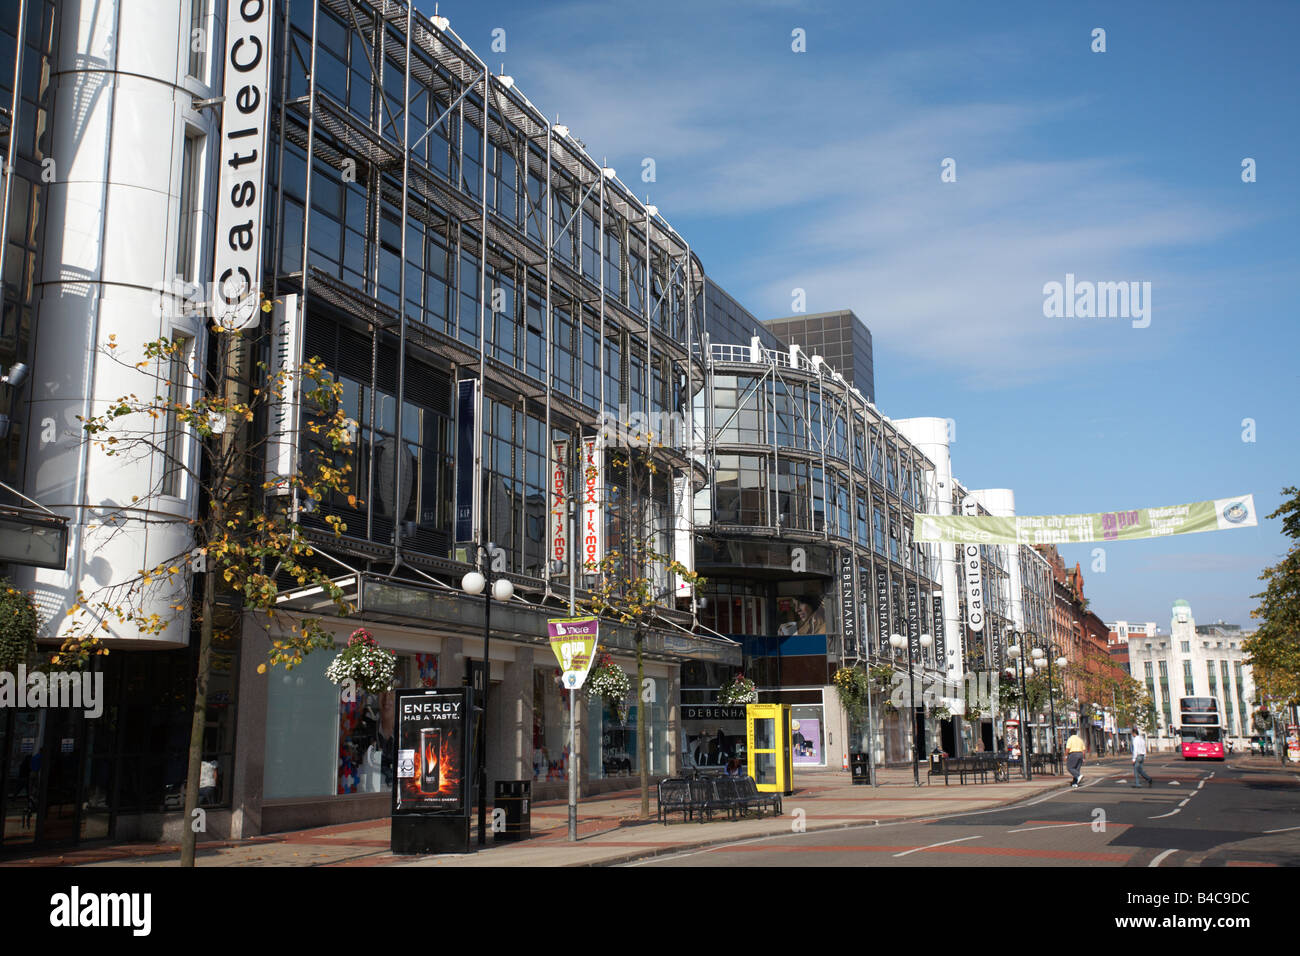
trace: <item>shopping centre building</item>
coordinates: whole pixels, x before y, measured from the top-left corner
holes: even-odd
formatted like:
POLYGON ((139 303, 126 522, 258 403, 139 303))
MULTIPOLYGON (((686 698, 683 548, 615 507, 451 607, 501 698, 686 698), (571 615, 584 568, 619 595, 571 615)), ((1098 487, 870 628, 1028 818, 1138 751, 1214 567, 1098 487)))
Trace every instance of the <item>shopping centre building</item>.
MULTIPOLYGON (((966 672, 999 668, 1004 631, 1033 629, 1013 548, 979 548, 987 606, 982 632, 971 631, 970 573, 957 554, 911 539, 916 513, 961 513, 967 494, 952 477, 942 418, 893 422, 875 407, 870 333, 852 312, 832 313, 855 362, 852 382, 823 356, 757 320, 712 279, 684 236, 526 97, 511 77, 495 75, 449 26, 394 1, 326 0, 232 4, 249 22, 225 24, 227 3, 210 0, 21 0, 0 25, 10 150, 0 361, 30 366, 27 384, 0 393, 14 426, 3 440, 3 481, 69 522, 65 568, 8 567, 13 581, 33 590, 51 642, 84 613, 73 602, 185 547, 184 522, 201 508, 197 485, 161 459, 117 465, 80 440, 78 420, 136 385, 97 346, 177 336, 201 366, 209 332, 192 290, 219 274, 219 174, 245 128, 232 126, 256 97, 226 89, 223 63, 247 63, 254 47, 270 56, 260 188, 261 286, 275 307, 266 320, 276 350, 324 361, 357 428, 351 485, 302 517, 318 561, 353 606, 342 618, 320 592, 282 576, 281 616, 269 623, 225 600, 208 699, 204 754, 216 781, 204 799, 210 838, 385 816, 391 775, 392 695, 343 700, 324 672, 333 655, 318 651, 293 670, 259 671, 273 642, 297 619, 321 614, 339 645, 360 625, 398 656, 398 686, 460 686, 484 658, 485 604, 460 590, 483 545, 515 597, 492 608, 488 780, 532 780, 535 799, 560 795, 575 761, 546 619, 567 614, 573 541, 564 519, 580 473, 598 482, 598 548, 617 553, 629 543, 629 514, 645 515, 656 543, 707 581, 696 595, 660 563, 647 568, 660 600, 643 645, 647 683, 620 709, 579 695, 577 765, 584 792, 626 787, 638 768, 637 725, 646 724, 651 775, 722 761, 737 753, 737 714, 717 705, 718 689, 743 669, 767 701, 790 703, 798 728, 796 764, 838 768, 847 752, 870 746, 879 761, 907 761, 912 743, 959 752, 994 730, 964 730, 954 711, 966 672), (909 652, 933 702, 909 721, 900 710, 876 715, 873 740, 846 720, 831 683, 836 668, 871 659, 905 672, 909 652), (616 454, 631 421, 654 423, 653 479, 635 482, 616 454), (104 516, 144 488, 155 488, 109 532, 104 516), (596 437, 604 442, 580 463, 574 451, 596 437)), ((154 635, 114 630, 102 668, 109 701, 102 718, 44 709, 0 712, 4 846, 177 832, 198 646, 185 614, 154 635)), ((600 645, 633 673, 634 632, 609 625, 600 645)), ((193 437, 161 421, 158 444, 200 461, 193 437)), ((1005 494, 970 492, 974 513, 999 513, 1005 494)))

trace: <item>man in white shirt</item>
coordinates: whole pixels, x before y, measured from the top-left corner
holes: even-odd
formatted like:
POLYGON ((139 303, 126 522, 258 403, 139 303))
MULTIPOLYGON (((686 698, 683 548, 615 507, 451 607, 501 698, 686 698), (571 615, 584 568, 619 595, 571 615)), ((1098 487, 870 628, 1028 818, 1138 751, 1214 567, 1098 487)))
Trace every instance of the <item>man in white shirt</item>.
POLYGON ((1145 738, 1141 731, 1134 731, 1132 746, 1132 757, 1134 769, 1134 788, 1140 787, 1139 776, 1145 779, 1148 787, 1153 786, 1153 780, 1144 772, 1143 765, 1147 750, 1145 738))

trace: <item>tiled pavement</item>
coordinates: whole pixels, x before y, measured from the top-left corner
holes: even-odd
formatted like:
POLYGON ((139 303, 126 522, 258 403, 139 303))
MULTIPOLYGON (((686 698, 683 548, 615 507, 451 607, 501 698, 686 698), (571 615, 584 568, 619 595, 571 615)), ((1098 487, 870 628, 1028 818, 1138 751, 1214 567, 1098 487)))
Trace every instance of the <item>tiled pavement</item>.
MULTIPOLYGON (((578 809, 578 841, 567 840, 567 805, 561 800, 533 804, 530 840, 488 846, 480 852, 463 855, 395 856, 389 852, 389 823, 385 818, 200 846, 198 866, 563 866, 602 865, 740 839, 787 833, 800 824, 810 831, 982 810, 1012 803, 1067 786, 1068 776, 1036 777, 1031 781, 944 786, 940 777, 931 785, 914 786, 910 768, 879 770, 879 787, 853 786, 846 771, 798 771, 793 795, 783 798, 783 815, 729 821, 660 823, 639 820, 639 791, 631 790, 582 799, 578 809)), ((86 847, 1 859, 0 866, 175 866, 178 862, 177 844, 129 843, 86 847)), ((1107 759, 1104 763, 1128 764, 1127 757, 1107 759)), ((656 809, 652 791, 651 814, 656 809)))

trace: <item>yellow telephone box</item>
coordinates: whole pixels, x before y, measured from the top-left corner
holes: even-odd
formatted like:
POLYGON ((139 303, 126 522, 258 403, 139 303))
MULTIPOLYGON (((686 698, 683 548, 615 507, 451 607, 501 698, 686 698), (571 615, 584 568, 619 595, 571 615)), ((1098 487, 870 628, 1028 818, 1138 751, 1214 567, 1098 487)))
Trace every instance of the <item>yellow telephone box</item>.
POLYGON ((746 708, 747 762, 748 773, 755 781, 759 791, 792 795, 792 748, 791 709, 789 704, 748 704, 746 708))

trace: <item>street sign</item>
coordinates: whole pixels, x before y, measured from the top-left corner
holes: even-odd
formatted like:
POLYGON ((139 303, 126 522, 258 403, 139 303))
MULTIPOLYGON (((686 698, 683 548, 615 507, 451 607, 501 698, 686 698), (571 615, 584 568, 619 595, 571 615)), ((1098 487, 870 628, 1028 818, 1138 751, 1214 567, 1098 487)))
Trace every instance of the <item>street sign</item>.
POLYGON ((563 686, 571 690, 581 688, 594 661, 596 647, 598 643, 598 620, 595 616, 552 619, 548 620, 548 634, 551 648, 561 666, 563 686))

